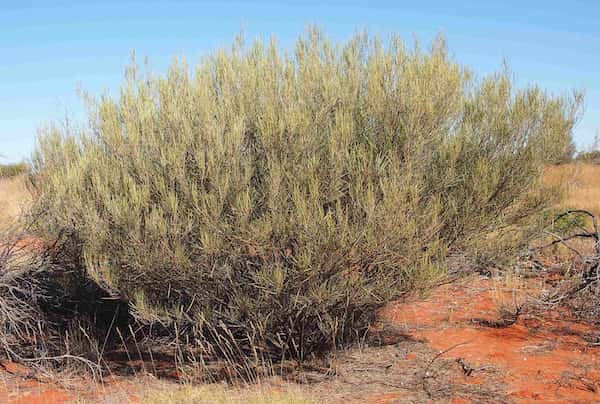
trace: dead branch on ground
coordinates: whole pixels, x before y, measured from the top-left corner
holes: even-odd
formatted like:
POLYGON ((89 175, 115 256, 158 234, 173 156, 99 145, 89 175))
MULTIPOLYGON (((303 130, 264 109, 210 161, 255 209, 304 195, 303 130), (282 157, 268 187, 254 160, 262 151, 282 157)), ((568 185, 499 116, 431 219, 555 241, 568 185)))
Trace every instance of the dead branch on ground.
POLYGON ((562 281, 559 285, 542 299, 543 304, 552 307, 580 295, 586 291, 591 290, 595 286, 595 295, 597 300, 600 300, 600 231, 597 218, 592 212, 582 209, 571 209, 560 214, 554 219, 553 226, 559 220, 571 216, 587 217, 591 221, 592 229, 589 229, 575 222, 575 224, 579 231, 576 233, 564 236, 552 231, 545 229, 544 234, 553 238, 551 242, 536 248, 532 251, 540 251, 556 245, 562 245, 578 256, 582 269, 579 273, 580 278, 562 281), (569 242, 576 239, 580 239, 592 241, 593 245, 592 254, 586 253, 575 247, 569 242))

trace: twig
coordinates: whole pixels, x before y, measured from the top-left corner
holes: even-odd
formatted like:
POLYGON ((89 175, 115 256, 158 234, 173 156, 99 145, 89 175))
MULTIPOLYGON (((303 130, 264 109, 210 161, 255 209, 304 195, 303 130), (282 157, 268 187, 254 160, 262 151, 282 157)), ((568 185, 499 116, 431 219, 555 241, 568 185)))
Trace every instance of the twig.
POLYGON ((575 237, 571 237, 567 239, 565 239, 558 235, 547 230, 544 230, 544 233, 549 235, 555 238, 556 240, 548 245, 543 248, 545 248, 558 243, 561 243, 566 247, 578 255, 580 258, 585 259, 584 257, 578 250, 566 243, 566 241, 575 237))
POLYGON ((478 367, 473 367, 462 358, 458 358, 456 361, 461 367, 463 371, 463 372, 466 376, 470 376, 475 372, 476 372, 488 369, 493 369, 494 367, 490 365, 478 367))
POLYGON ((428 364, 424 370, 422 381, 422 385, 424 390, 427 394, 429 398, 434 398, 428 387, 427 379, 429 378, 429 370, 433 364, 438 358, 456 348, 463 345, 469 344, 472 341, 465 341, 467 342, 462 342, 454 345, 444 350, 437 353, 428 364))

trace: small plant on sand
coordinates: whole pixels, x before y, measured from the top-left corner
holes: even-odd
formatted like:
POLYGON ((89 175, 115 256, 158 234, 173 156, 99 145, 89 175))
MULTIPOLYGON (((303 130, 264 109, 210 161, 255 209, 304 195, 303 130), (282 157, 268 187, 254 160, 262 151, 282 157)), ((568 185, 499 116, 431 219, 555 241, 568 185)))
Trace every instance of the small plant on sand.
POLYGON ((141 73, 136 65, 130 66, 119 97, 103 96, 90 102, 89 126, 44 129, 32 161, 35 231, 45 239, 67 234, 78 247, 85 274, 130 301, 139 322, 159 324, 208 354, 229 358, 304 358, 363 337, 380 306, 412 289, 424 287, 444 274, 449 250, 462 251, 483 263, 512 258, 539 230, 544 211, 554 202, 555 192, 541 183, 543 165, 558 161, 569 147, 582 97, 553 97, 537 87, 516 89, 508 69, 481 79, 449 57, 444 38, 438 38, 428 50, 407 46, 395 35, 387 43, 361 33, 343 45, 331 43, 318 29, 310 29, 291 52, 282 53, 276 42, 245 45, 241 39, 230 49, 217 51, 191 70, 185 62, 176 61, 164 78, 141 73))

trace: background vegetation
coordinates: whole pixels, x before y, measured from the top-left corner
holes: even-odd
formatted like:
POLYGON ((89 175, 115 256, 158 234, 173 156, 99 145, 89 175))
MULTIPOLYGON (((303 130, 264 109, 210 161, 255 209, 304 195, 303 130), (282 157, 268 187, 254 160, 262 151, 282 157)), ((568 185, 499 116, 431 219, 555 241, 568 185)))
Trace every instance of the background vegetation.
POLYGON ((600 164, 600 135, 597 133, 594 138, 594 140, 590 146, 585 150, 581 151, 577 156, 577 160, 590 163, 596 164, 600 164))
POLYGON ((0 164, 0 178, 8 178, 17 176, 23 174, 27 171, 27 164, 23 162, 19 163, 5 164, 0 164))
POLYGON ((574 163, 557 166, 547 167, 544 176, 547 184, 559 186, 564 183, 565 194, 557 207, 561 210, 576 209, 586 209, 600 217, 600 189, 598 179, 600 176, 600 165, 596 164, 578 161, 574 163))
MULTIPOLYGON (((28 167, 26 163, 18 163, 16 164, 0 164, 0 232, 7 228, 15 225, 15 220, 29 204, 31 198, 26 189, 26 184, 24 180, 24 175, 27 171, 28 167)), ((0 160, 2 156, 0 153, 0 160)))
POLYGON ((378 307, 408 291, 424 287, 445 274, 448 254, 458 252, 480 265, 498 265, 514 256, 539 230, 558 191, 541 183, 543 166, 561 160, 572 146, 571 131, 577 119, 582 96, 556 97, 536 87, 516 88, 507 68, 482 79, 449 57, 444 38, 438 38, 429 50, 407 46, 395 35, 387 42, 360 34, 344 44, 334 44, 313 28, 297 41, 294 51, 282 52, 276 42, 245 45, 239 40, 228 50, 219 50, 192 69, 184 62, 176 60, 165 77, 140 72, 137 65, 130 66, 119 97, 90 98, 89 126, 48 127, 42 133, 32 165, 34 231, 46 239, 66 236, 86 274, 130 301, 138 320, 174 329, 211 354, 228 357, 305 357, 314 352, 334 348, 364 335, 378 307))

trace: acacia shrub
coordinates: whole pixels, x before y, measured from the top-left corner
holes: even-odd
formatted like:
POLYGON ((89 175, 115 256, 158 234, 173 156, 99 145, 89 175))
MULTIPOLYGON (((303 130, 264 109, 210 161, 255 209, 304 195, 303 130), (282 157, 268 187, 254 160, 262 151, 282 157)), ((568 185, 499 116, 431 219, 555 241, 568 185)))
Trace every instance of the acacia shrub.
POLYGON ((458 250, 479 257, 509 257, 530 235, 556 194, 541 183, 542 167, 561 158, 571 143, 571 132, 577 116, 581 96, 555 97, 536 87, 516 88, 507 69, 481 79, 449 56, 444 38, 437 39, 428 50, 407 46, 395 35, 387 43, 360 33, 345 44, 333 44, 319 30, 310 29, 290 52, 282 52, 276 42, 247 45, 240 41, 203 59, 194 69, 177 60, 162 78, 130 66, 119 96, 90 99, 89 125, 43 128, 31 166, 37 232, 48 238, 62 230, 78 239, 87 273, 98 282, 116 290, 131 301, 139 317, 164 323, 186 323, 196 339, 224 355, 297 357, 338 346, 364 334, 378 307, 410 290, 423 287, 444 274, 449 250, 458 250), (226 350, 216 342, 228 341, 226 350))

